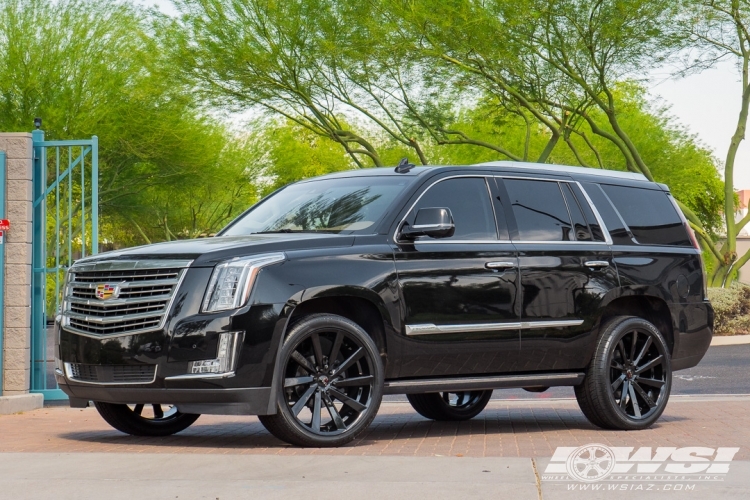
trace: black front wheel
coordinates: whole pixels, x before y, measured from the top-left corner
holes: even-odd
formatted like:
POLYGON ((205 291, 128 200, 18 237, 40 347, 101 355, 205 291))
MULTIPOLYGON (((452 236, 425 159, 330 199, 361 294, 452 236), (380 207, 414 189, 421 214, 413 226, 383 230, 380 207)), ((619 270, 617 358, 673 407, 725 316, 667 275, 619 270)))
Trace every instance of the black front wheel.
POLYGON ((613 319, 605 326, 598 340, 596 349, 583 383, 574 389, 580 407, 584 414, 593 424, 606 429, 635 430, 647 428, 657 420, 665 409, 670 393, 672 377, 669 349, 660 331, 650 322, 638 317, 621 316, 613 319))
POLYGON ((104 420, 114 428, 124 433, 139 436, 159 437, 172 435, 186 429, 196 421, 200 415, 180 413, 175 406, 158 404, 133 404, 129 405, 100 402, 95 402, 95 407, 104 420))
POLYGON ((455 421, 468 420, 475 417, 485 408, 489 401, 493 391, 487 390, 485 391, 470 391, 417 394, 408 394, 407 398, 414 409, 421 415, 432 420, 445 421, 455 421))
POLYGON ((319 447, 341 446, 353 440, 367 428, 377 413, 382 398, 384 373, 378 349, 372 339, 359 325, 343 317, 329 314, 314 314, 303 319, 292 327, 282 347, 280 355, 280 373, 277 396, 277 414, 258 417, 262 424, 275 436, 291 444, 300 446, 319 447))

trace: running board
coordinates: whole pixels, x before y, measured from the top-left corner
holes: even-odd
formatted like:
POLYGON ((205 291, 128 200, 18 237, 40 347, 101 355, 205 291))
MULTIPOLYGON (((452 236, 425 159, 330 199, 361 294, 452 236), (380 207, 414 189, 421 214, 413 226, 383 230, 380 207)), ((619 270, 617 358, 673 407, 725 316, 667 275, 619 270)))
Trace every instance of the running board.
POLYGON ((579 385, 584 380, 584 373, 558 373, 554 374, 509 375, 497 376, 449 378, 429 379, 410 379, 386 381, 384 385, 384 394, 410 394, 480 390, 533 387, 572 386, 579 385))

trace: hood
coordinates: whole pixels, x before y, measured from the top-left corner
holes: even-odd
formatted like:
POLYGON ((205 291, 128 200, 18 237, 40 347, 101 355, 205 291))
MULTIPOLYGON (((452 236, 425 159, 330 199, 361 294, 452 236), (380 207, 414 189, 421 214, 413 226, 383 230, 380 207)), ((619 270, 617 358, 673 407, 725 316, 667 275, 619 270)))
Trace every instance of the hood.
POLYGON ((194 260, 190 267, 205 267, 214 266, 217 262, 236 257, 271 252, 311 249, 316 248, 351 246, 354 242, 354 236, 319 233, 276 233, 241 236, 215 237, 166 242, 107 252, 77 260, 75 264, 84 263, 94 263, 100 261, 157 259, 177 259, 194 260))

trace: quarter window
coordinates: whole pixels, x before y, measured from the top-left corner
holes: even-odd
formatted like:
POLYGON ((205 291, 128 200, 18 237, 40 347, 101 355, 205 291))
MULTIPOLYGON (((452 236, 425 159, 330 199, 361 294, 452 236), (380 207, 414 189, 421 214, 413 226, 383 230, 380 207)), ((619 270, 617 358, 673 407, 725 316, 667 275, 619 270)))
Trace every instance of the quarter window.
POLYGON ((558 183, 554 181, 542 181, 505 178, 504 182, 511 201, 512 208, 518 227, 519 239, 523 241, 573 241, 574 237, 569 213, 558 183))
POLYGON ((679 215, 665 192, 658 190, 609 185, 600 185, 603 189, 633 234, 638 243, 645 244, 691 246, 691 242, 679 215))
POLYGON ((484 177, 462 177, 441 181, 429 188, 419 200, 412 211, 411 222, 419 209, 433 207, 449 208, 453 216, 455 227, 455 234, 449 238, 442 238, 438 241, 449 240, 493 240, 497 238, 497 233, 494 215, 487 185, 484 177))

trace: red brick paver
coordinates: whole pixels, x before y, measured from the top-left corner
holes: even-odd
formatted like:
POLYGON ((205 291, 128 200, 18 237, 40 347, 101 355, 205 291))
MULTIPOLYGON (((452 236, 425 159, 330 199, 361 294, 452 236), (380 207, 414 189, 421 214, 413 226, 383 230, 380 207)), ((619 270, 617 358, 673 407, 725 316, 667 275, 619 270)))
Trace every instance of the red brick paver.
POLYGON ((92 407, 84 410, 61 407, 52 407, 21 414, 0 416, 0 452, 94 452, 248 454, 342 454, 353 455, 550 457, 557 446, 576 446, 594 442, 614 446, 704 446, 708 447, 739 446, 740 450, 735 459, 750 459, 750 399, 691 402, 672 401, 659 421, 652 428, 642 431, 604 431, 589 424, 574 401, 524 402, 491 401, 486 410, 472 421, 455 423, 429 421, 416 414, 407 403, 384 403, 370 429, 352 445, 336 449, 306 449, 291 447, 268 434, 256 417, 243 417, 203 415, 192 427, 177 435, 164 438, 143 438, 124 435, 110 428, 92 407))

